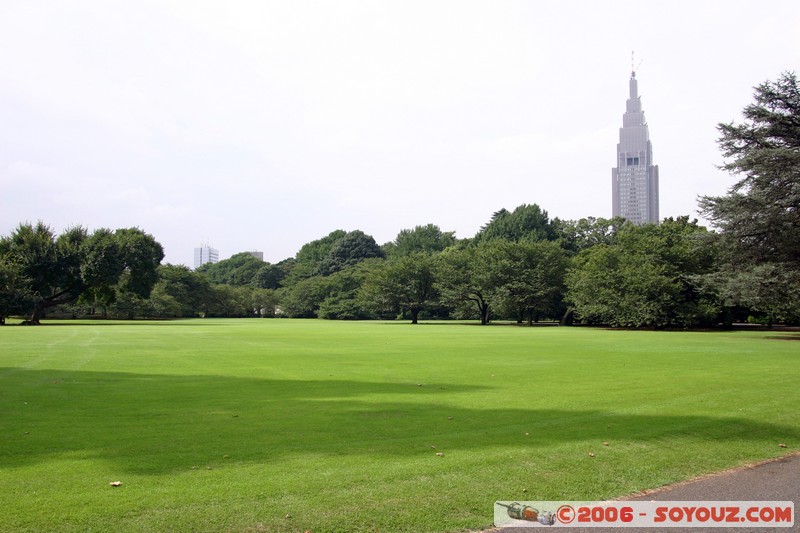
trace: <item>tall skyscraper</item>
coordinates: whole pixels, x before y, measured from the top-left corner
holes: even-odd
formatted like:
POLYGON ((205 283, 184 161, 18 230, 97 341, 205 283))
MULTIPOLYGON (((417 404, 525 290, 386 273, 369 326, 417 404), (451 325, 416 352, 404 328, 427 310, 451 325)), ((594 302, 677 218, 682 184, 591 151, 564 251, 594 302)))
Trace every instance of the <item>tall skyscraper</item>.
POLYGON ((206 245, 202 247, 194 248, 194 269, 206 263, 215 263, 219 261, 219 254, 218 250, 206 245))
POLYGON ((623 125, 620 129, 620 139, 617 148, 617 167, 612 169, 612 215, 623 217, 636 224, 659 223, 659 177, 658 166, 653 164, 651 143, 649 137, 649 132, 642 108, 635 71, 632 71, 629 83, 630 94, 626 104, 626 110, 623 116, 623 125))

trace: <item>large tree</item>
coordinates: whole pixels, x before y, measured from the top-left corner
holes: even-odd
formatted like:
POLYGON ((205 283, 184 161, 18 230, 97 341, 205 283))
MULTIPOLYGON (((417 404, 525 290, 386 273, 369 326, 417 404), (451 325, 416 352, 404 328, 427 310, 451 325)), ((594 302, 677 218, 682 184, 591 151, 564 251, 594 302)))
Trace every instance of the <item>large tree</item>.
POLYGON ((490 307, 494 285, 490 273, 491 254, 487 253, 488 248, 484 246, 463 245, 450 247, 437 256, 435 273, 436 279, 435 288, 440 293, 442 302, 447 305, 457 307, 468 304, 473 310, 477 310, 480 321, 483 326, 490 322, 490 307))
POLYGON ((258 285, 257 275, 260 269, 266 265, 264 261, 257 258, 248 252, 242 252, 234 255, 227 259, 214 263, 207 263, 199 267, 196 271, 207 274, 209 282, 215 284, 225 284, 233 286, 258 285))
POLYGON ((437 294, 435 287, 435 260, 432 254, 418 251, 384 262, 368 273, 360 290, 360 300, 366 307, 374 309, 379 312, 409 312, 413 324, 417 324, 420 311, 434 304, 437 294))
POLYGON ((5 319, 10 315, 25 313, 32 306, 33 297, 29 288, 29 282, 24 276, 20 266, 7 257, 3 256, 0 259, 0 325, 5 324, 5 319))
POLYGON ((382 262, 380 258, 367 259, 329 275, 319 275, 304 279, 279 290, 280 302, 280 313, 285 316, 298 318, 355 319, 371 318, 373 315, 362 306, 358 298, 358 293, 363 281, 370 271, 382 262))
POLYGON ((551 317, 560 316, 563 311, 560 307, 564 290, 564 277, 568 264, 568 260, 563 250, 557 243, 548 241, 523 242, 494 241, 481 245, 487 258, 486 265, 490 282, 492 299, 496 304, 497 309, 510 317, 515 317, 520 321, 526 316, 529 324, 547 314, 551 317))
POLYGON ((523 241, 554 240, 555 236, 555 231, 548 217, 548 213, 536 204, 522 204, 510 212, 504 208, 494 213, 490 221, 482 227, 475 237, 477 243, 500 239, 516 242, 523 241))
POLYGON ((296 255, 294 264, 288 277, 287 284, 292 285, 298 281, 307 278, 318 275, 320 271, 321 264, 326 260, 333 246, 348 233, 344 230, 338 229, 319 239, 310 242, 303 245, 296 255))
POLYGON ((552 222, 556 239, 568 255, 572 256, 588 248, 601 244, 613 244, 616 239, 617 232, 627 222, 621 217, 615 217, 611 219, 588 217, 575 221, 556 218, 552 222))
POLYGON ((579 318, 588 323, 627 327, 634 327, 663 325, 668 319, 668 304, 678 293, 678 288, 665 272, 665 267, 652 256, 628 252, 620 246, 601 244, 584 251, 576 257, 574 265, 567 276, 568 298, 579 318))
POLYGON ((718 143, 726 161, 722 168, 740 178, 724 196, 704 196, 700 201, 701 211, 719 231, 722 256, 721 274, 708 279, 709 285, 731 305, 742 305, 769 315, 770 320, 797 317, 800 311, 795 290, 773 291, 773 281, 780 280, 790 288, 800 285, 800 91, 796 75, 786 72, 775 82, 768 81, 755 87, 754 102, 743 109, 743 123, 723 123, 718 126, 720 136, 718 143))
POLYGON ((27 223, 19 225, 11 235, 0 239, 0 254, 19 266, 22 276, 28 280, 28 288, 33 295, 29 323, 38 324, 47 308, 74 302, 83 295, 106 301, 111 301, 119 290, 146 298, 157 280, 157 267, 163 257, 163 247, 149 235, 138 228, 111 230, 99 229, 91 235, 82 227, 69 228, 57 237, 47 225, 41 222, 34 225, 27 223))
POLYGON ((371 271, 383 264, 383 259, 372 258, 361 261, 353 266, 338 271, 328 276, 321 277, 326 280, 327 290, 325 296, 319 303, 317 314, 318 318, 347 320, 376 318, 374 314, 360 301, 359 295, 362 284, 371 271))
POLYGON ((439 252, 456 243, 455 232, 444 232, 436 225, 432 224, 428 224, 424 226, 416 226, 412 229, 404 229, 400 231, 394 241, 384 246, 388 256, 392 257, 397 256, 405 256, 419 252, 430 253, 439 252))
POLYGON ((150 302, 152 310, 155 316, 168 317, 195 317, 206 314, 212 300, 212 290, 206 274, 194 271, 183 265, 165 264, 158 268, 159 281, 155 286, 151 295, 150 302))
POLYGON ((698 286, 697 277, 710 273, 714 264, 714 249, 705 245, 706 229, 684 216, 677 219, 668 218, 658 225, 651 224, 640 226, 626 225, 621 228, 614 243, 597 245, 579 252, 566 278, 567 298, 574 307, 576 314, 585 321, 625 327, 683 327, 715 323, 719 310, 714 301, 703 293, 698 286))
POLYGON ((385 254, 373 237, 359 230, 355 230, 348 233, 334 243, 330 248, 326 256, 320 263, 318 269, 318 273, 322 275, 329 275, 355 265, 360 262, 372 258, 382 258, 385 254))
POLYGON ((276 289, 280 287, 283 279, 286 277, 286 270, 282 265, 278 264, 263 263, 257 271, 251 281, 251 285, 258 288, 267 289, 276 289))

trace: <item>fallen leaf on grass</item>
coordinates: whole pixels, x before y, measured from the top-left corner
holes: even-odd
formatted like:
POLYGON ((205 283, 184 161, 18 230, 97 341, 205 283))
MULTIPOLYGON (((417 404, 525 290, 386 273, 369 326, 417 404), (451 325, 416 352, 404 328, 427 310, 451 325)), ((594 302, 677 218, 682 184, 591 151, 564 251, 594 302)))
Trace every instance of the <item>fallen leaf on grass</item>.
POLYGON ((437 451, 436 456, 443 457, 444 455, 444 453, 442 452, 438 452, 437 451))
POLYGON ((786 444, 782 443, 781 444, 780 442, 779 447, 784 448, 788 447, 787 446, 786 444))
POLYGON ((609 446, 609 442, 605 441, 603 443, 604 446, 609 446))
POLYGON ((112 481, 114 482, 110 482, 110 485, 114 487, 117 487, 122 485, 122 482, 120 481, 112 481))
POLYGON ((589 452, 588 455, 590 457, 595 457, 595 454, 591 452, 589 452))

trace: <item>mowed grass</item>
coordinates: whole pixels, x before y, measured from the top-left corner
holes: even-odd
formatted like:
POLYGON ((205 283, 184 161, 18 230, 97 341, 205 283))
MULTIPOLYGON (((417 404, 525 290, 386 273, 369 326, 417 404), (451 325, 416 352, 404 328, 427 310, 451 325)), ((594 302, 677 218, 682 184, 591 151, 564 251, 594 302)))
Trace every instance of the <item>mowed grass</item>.
POLYGON ((274 320, 190 320, 173 322, 83 323, 0 328, 0 531, 367 531, 450 532, 491 525, 494 500, 603 500, 800 449, 800 345, 797 334, 764 332, 649 332, 540 327, 274 320))

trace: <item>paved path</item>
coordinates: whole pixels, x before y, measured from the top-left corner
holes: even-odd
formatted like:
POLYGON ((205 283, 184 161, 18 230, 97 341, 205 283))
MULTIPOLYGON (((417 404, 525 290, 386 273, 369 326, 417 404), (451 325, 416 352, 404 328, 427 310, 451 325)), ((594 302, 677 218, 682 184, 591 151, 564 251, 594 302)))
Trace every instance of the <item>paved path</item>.
MULTIPOLYGON (((622 498, 620 500, 642 501, 793 501, 795 505, 795 528, 693 528, 684 530, 691 533, 710 531, 718 533, 786 533, 790 531, 800 531, 800 520, 796 517, 800 509, 800 454, 794 454, 782 458, 707 476, 701 478, 622 498)), ((598 533, 604 531, 619 533, 643 532, 650 533, 661 533, 678 532, 680 528, 558 528, 553 530, 575 533, 598 533)), ((546 531, 546 528, 506 528, 488 530, 482 533, 529 533, 535 531, 546 531)))

